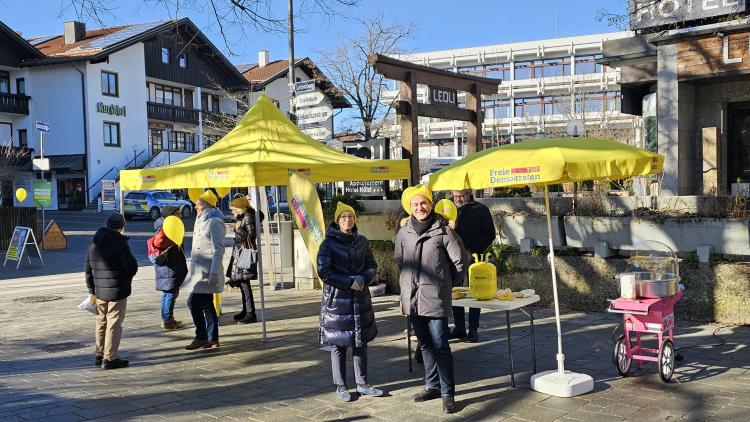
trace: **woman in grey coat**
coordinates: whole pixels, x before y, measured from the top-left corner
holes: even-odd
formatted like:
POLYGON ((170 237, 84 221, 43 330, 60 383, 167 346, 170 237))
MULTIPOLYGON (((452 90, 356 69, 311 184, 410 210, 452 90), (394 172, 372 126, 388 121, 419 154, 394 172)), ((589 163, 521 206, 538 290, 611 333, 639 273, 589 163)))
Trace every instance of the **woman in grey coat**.
POLYGON ((414 329, 423 358, 425 371, 425 389, 411 398, 417 402, 442 398, 444 413, 455 412, 454 398, 455 386, 452 355, 448 341, 448 318, 451 314, 452 287, 461 284, 466 270, 467 258, 460 237, 433 211, 432 194, 426 187, 417 186, 409 199, 411 216, 396 235, 394 257, 401 271, 399 279, 401 294, 401 303, 403 314, 408 315, 414 329))
POLYGON ((226 229, 223 220, 223 214, 215 208, 217 201, 216 196, 210 191, 205 191, 196 202, 197 215, 193 232, 190 269, 188 277, 183 286, 187 291, 191 292, 187 302, 195 325, 195 337, 185 350, 206 349, 219 345, 218 317, 213 302, 213 294, 223 292, 224 278, 223 258, 225 246, 226 229))

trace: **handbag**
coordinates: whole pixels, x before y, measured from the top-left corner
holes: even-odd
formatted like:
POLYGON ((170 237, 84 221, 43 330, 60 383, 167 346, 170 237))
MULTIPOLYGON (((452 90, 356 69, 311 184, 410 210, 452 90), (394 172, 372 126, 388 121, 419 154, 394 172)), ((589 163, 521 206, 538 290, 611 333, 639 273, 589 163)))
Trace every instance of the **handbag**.
POLYGON ((247 238, 244 247, 240 249, 238 254, 236 258, 236 264, 237 268, 244 270, 250 269, 257 264, 257 250, 250 247, 250 242, 247 238))

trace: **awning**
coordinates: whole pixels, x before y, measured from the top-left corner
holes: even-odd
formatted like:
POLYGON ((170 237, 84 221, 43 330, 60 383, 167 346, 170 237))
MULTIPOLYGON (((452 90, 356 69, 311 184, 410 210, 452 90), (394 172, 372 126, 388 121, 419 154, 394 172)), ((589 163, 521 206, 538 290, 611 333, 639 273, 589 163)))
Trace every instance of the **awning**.
POLYGON ((44 156, 50 160, 50 170, 85 171, 85 155, 81 154, 75 155, 62 155, 44 156))

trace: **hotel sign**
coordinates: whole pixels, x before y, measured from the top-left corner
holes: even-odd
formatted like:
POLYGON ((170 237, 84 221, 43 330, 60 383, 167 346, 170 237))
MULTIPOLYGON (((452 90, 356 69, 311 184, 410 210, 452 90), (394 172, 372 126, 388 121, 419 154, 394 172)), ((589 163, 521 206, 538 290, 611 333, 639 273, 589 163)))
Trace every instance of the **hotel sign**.
POLYGON ((126 116, 126 106, 119 106, 114 104, 106 105, 102 102, 98 102, 96 106, 97 108, 97 112, 111 115, 122 116, 126 116))
POLYGON ((690 21, 742 13, 747 10, 746 0, 629 0, 630 29, 635 30, 644 29, 690 21))

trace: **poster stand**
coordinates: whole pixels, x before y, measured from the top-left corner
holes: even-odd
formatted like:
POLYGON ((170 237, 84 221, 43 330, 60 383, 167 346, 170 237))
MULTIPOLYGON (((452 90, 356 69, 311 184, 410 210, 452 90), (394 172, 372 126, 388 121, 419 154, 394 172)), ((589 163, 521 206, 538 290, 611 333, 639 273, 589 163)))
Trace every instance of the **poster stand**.
MULTIPOLYGON (((17 261, 16 269, 19 269, 22 258, 27 245, 33 245, 36 249, 37 253, 43 267, 44 265, 42 255, 36 239, 32 229, 27 227, 19 226, 15 226, 12 238, 7 250, 3 266, 5 268, 7 261, 17 261), (31 236, 31 241, 29 241, 29 236, 31 236)), ((29 254, 27 253, 27 258, 30 264, 32 263, 29 254)))

